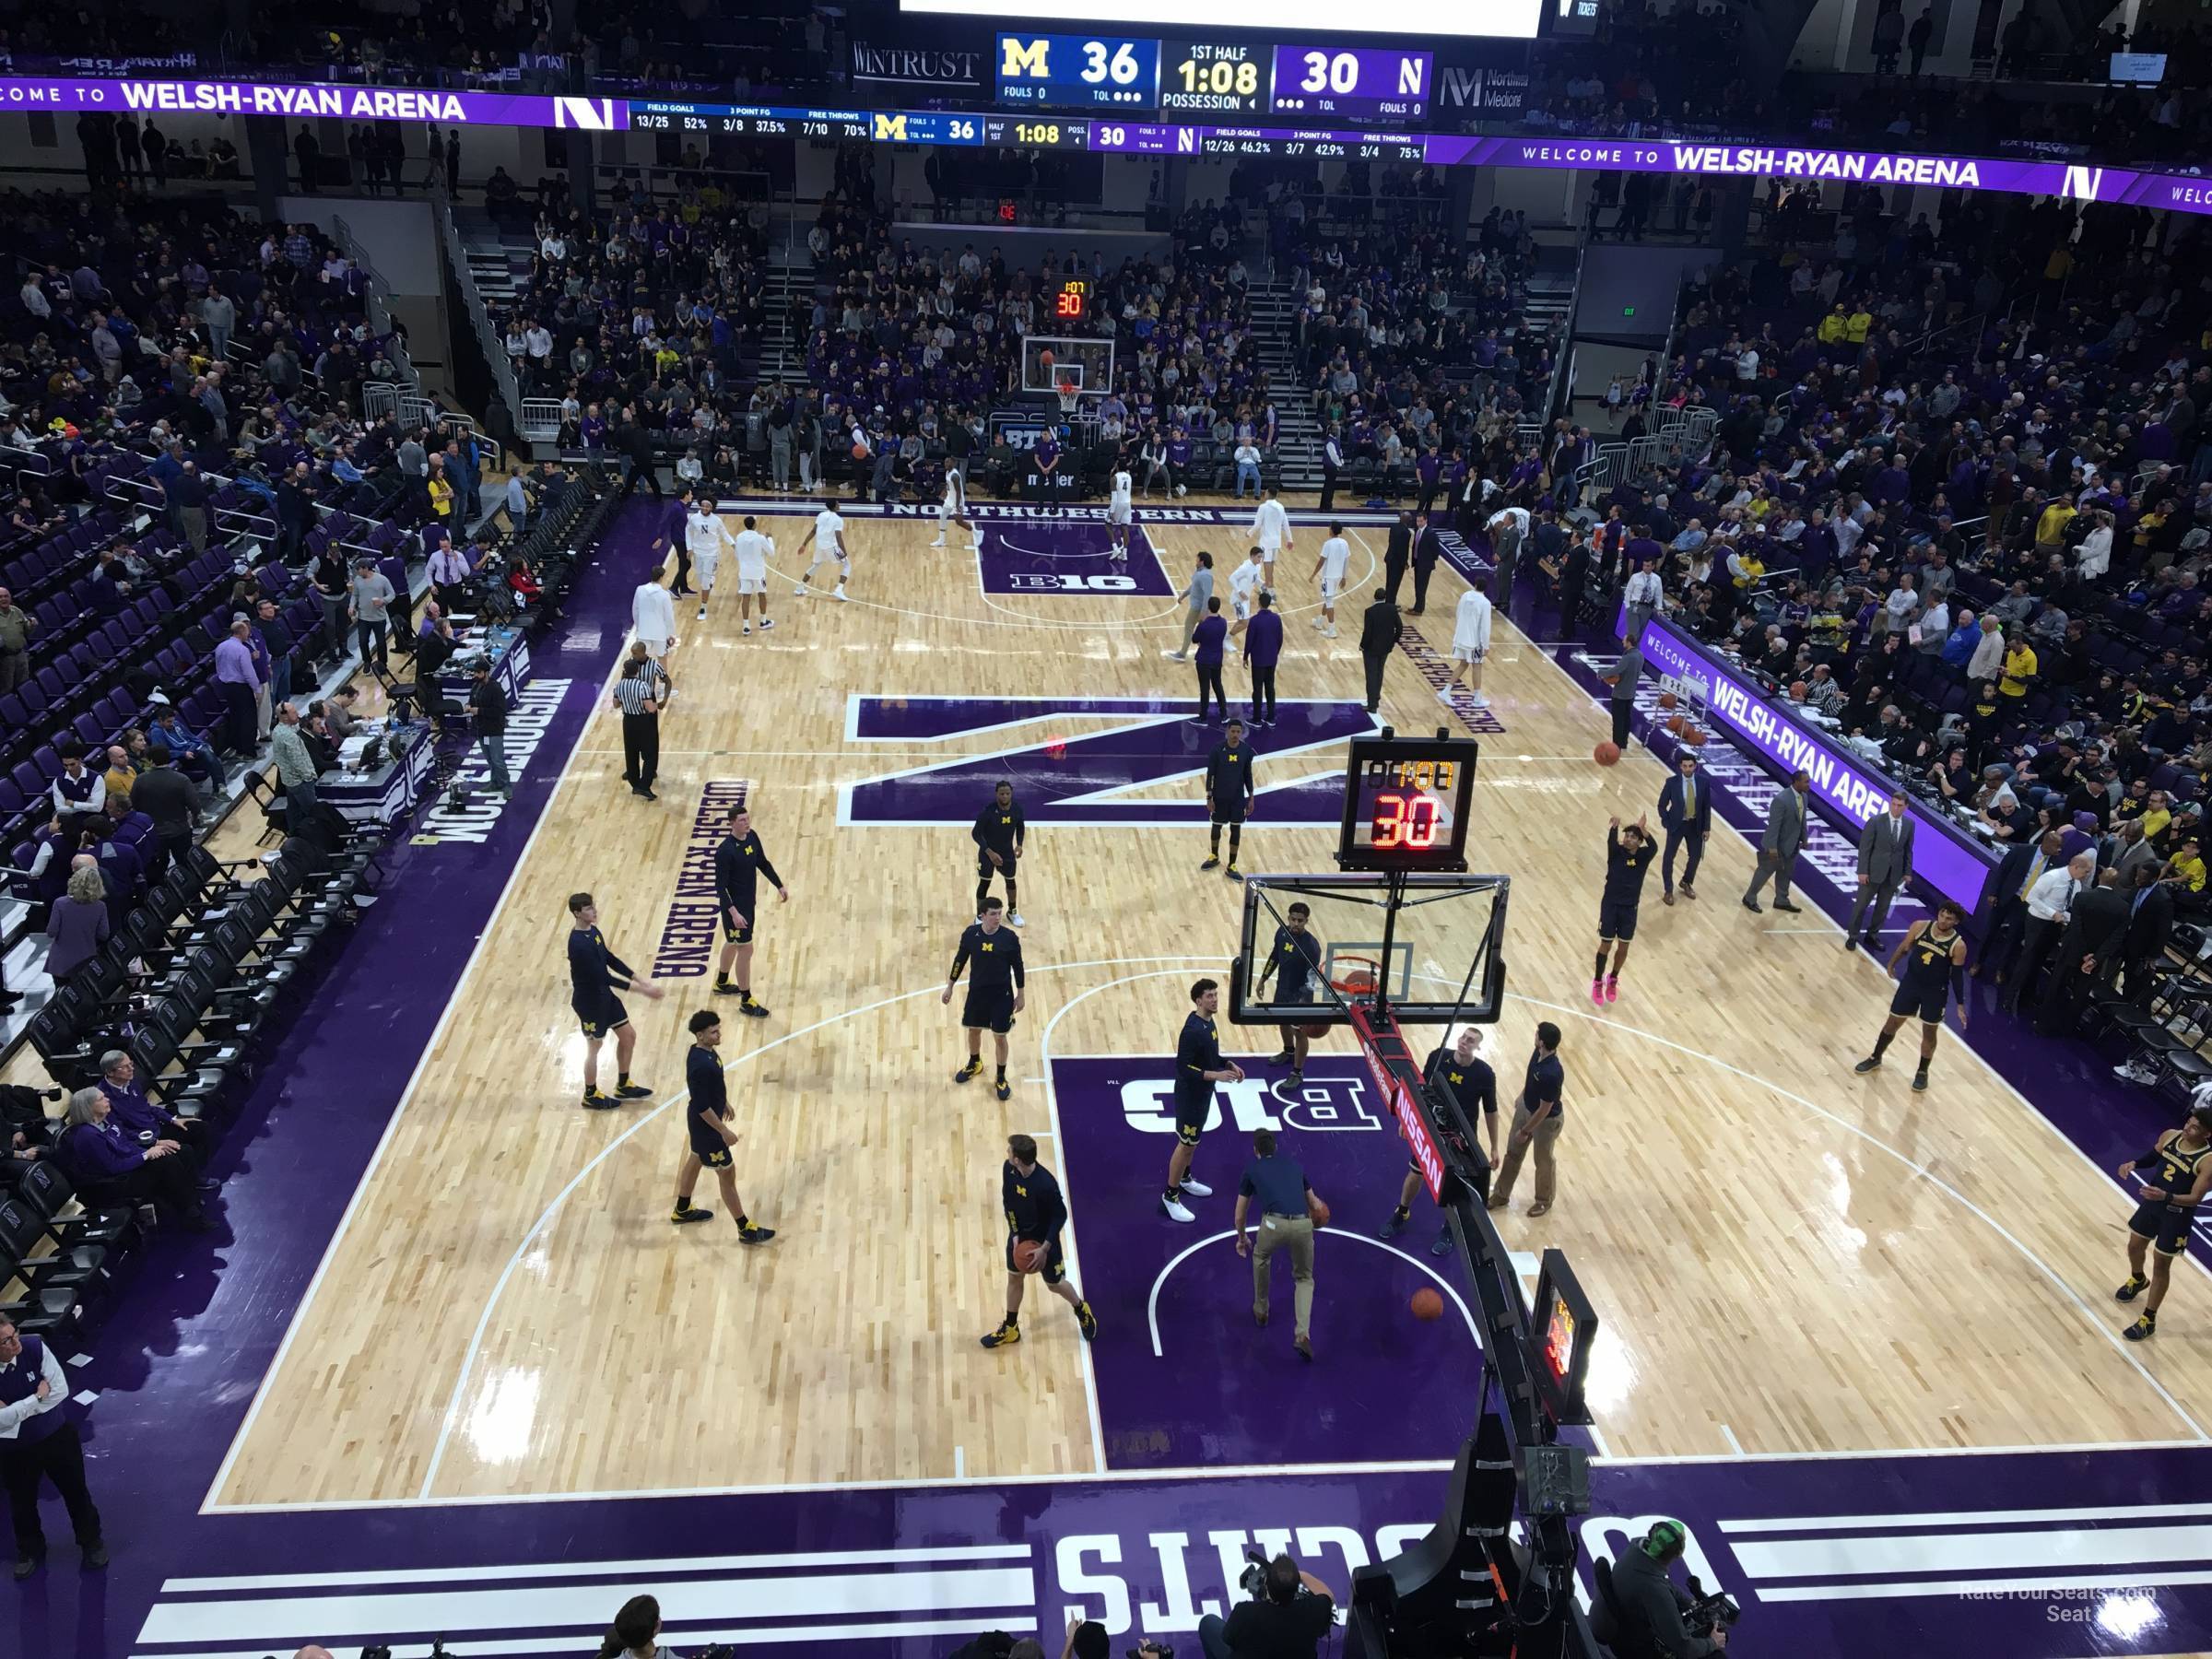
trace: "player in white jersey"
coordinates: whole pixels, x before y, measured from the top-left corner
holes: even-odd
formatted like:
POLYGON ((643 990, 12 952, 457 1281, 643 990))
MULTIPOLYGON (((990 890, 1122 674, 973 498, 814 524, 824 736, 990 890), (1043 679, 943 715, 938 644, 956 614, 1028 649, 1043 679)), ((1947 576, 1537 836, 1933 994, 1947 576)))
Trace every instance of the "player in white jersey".
POLYGON ((704 620, 708 613, 708 605, 714 584, 721 551, 732 539, 721 515, 695 500, 686 520, 685 537, 692 569, 692 581, 699 597, 698 619, 704 620))
POLYGON ((1133 521, 1132 476, 1127 470, 1117 470, 1112 474, 1107 512, 1112 545, 1110 558, 1117 561, 1127 559, 1130 526, 1133 521))
POLYGON ((1265 586, 1271 594, 1275 592, 1274 568, 1279 552, 1295 545, 1286 510, 1277 499, 1273 489, 1268 488, 1254 515, 1251 528, 1265 567, 1265 586))
POLYGON ((844 588, 851 572, 851 563, 844 542, 845 522, 832 503, 819 512, 799 551, 806 551, 811 545, 813 555, 801 580, 794 586, 794 595, 805 596, 808 594, 807 581, 821 564, 834 560, 839 568, 838 582, 830 596, 841 602, 848 601, 844 588))
POLYGON ((1234 619, 1228 637, 1234 638, 1241 636, 1255 606, 1257 594, 1264 584, 1265 573, 1262 549, 1256 547, 1250 549, 1247 559, 1231 570, 1228 581, 1231 608, 1234 619))
POLYGON ((742 634, 751 633, 750 613, 754 598, 758 596, 760 611, 760 626, 764 630, 773 626, 768 614, 767 596, 768 562, 774 551, 772 540, 758 531, 755 519, 749 515, 744 519, 744 531, 734 539, 742 634))
POLYGON ((937 535, 929 546, 935 548, 945 547, 947 523, 957 524, 968 534, 971 541, 970 553, 980 552, 980 532, 966 515, 963 479, 959 472, 948 467, 946 472, 944 492, 937 515, 938 520, 937 535))
POLYGON ((1321 614, 1313 623, 1329 638, 1336 638, 1335 616, 1336 601, 1343 589, 1349 553, 1342 524, 1332 523, 1329 526, 1329 535, 1320 549, 1313 573, 1318 579, 1321 597, 1321 614))

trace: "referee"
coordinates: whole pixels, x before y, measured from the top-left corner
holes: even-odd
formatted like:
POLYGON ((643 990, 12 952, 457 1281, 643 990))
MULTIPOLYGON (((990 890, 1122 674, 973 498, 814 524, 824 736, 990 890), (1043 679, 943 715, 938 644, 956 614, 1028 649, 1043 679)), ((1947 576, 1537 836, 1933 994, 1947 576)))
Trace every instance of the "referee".
POLYGON ((1066 1280, 1060 1235, 1069 1216, 1056 1178, 1038 1162, 1036 1142, 1028 1135, 1017 1134, 1007 1138, 1008 1156, 1002 1169, 1002 1205, 1008 1229, 1005 1257, 1007 1270, 1006 1313, 1001 1325, 980 1340, 986 1350, 1013 1345, 1022 1340, 1018 1321, 1026 1278, 1014 1258, 1018 1243, 1043 1244, 1043 1259, 1034 1266, 1051 1291, 1067 1302, 1076 1313, 1084 1341, 1093 1341, 1099 1328, 1094 1314, 1075 1286, 1066 1280))
POLYGON ((687 1057, 687 1123, 689 1145, 680 1171, 670 1220, 677 1226, 710 1220, 713 1212, 695 1206, 690 1199, 702 1167, 714 1169, 724 1202, 735 1222, 741 1243, 762 1246, 776 1238, 775 1230, 750 1222, 735 1186, 732 1148, 737 1137, 730 1126, 725 1077, 716 1052, 723 1036, 719 1016, 710 1008, 694 1012, 688 1023, 694 1041, 687 1057))
POLYGON ((626 779, 633 794, 648 800, 658 799, 652 787, 657 770, 659 748, 658 717, 671 688, 665 670, 651 657, 643 641, 634 642, 613 688, 614 704, 621 711, 626 779))
POLYGON ((1243 1079, 1243 1069, 1221 1055, 1215 1016, 1218 1006, 1218 982, 1209 978, 1197 980, 1189 990, 1193 1007, 1179 1035, 1175 1072, 1175 1123, 1178 1144, 1171 1155, 1167 1185, 1159 1204, 1161 1213, 1182 1224, 1196 1219, 1182 1201, 1185 1194, 1202 1198, 1211 1195, 1212 1188, 1189 1178, 1196 1147, 1213 1112, 1216 1082, 1243 1079))
POLYGON ((717 896, 725 937, 713 990, 718 994, 737 994, 741 1014, 755 1018, 766 1018, 770 1011, 753 998, 749 985, 754 936, 758 913, 758 878, 764 874, 774 888, 781 902, 789 903, 789 894, 754 831, 747 808, 740 805, 729 814, 726 834, 716 849, 715 870, 717 896))
POLYGON ((1252 1256, 1254 1324, 1263 1327, 1268 1323, 1271 1260, 1277 1248, 1288 1250, 1294 1282, 1294 1347, 1304 1359, 1313 1359, 1310 1333, 1312 1304, 1315 1223, 1312 1210, 1316 1198, 1298 1162, 1277 1153, 1275 1133, 1262 1128, 1253 1135, 1254 1158, 1241 1176, 1235 1212, 1237 1254, 1252 1256), (1256 1248, 1247 1234, 1248 1211, 1256 1204, 1261 1215, 1256 1248))
POLYGON ((994 1093, 1002 1102, 1011 1097, 1006 1073, 1009 1032, 1015 1018, 1025 1007, 1026 974, 1018 935, 1002 925, 1002 902, 994 895, 982 900, 978 920, 963 930, 941 1002, 947 1006, 964 968, 974 964, 961 1018, 968 1040, 968 1059, 955 1076, 955 1083, 967 1083, 982 1073, 980 1052, 982 1030, 987 1027, 994 1033, 996 1069, 994 1093))

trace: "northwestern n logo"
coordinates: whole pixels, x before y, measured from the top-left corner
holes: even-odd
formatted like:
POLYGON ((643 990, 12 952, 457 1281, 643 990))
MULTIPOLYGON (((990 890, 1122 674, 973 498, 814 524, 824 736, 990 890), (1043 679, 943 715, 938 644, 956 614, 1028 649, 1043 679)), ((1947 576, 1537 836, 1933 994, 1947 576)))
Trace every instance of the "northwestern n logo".
POLYGON ((2064 170, 2061 195, 2065 198, 2091 201, 2099 200, 2101 182, 2105 169, 2068 164, 2064 170))
MULTIPOLYGON (((838 821, 841 825, 928 827, 971 825, 998 781, 1010 778, 1031 824, 1141 827, 1197 826, 1207 821, 1201 778, 1207 756, 1223 738, 1222 726, 1192 724, 1190 700, 1160 698, 855 697, 848 700, 847 741, 897 743, 909 747, 978 737, 1022 735, 1022 741, 841 785, 838 821)), ((1280 826, 1327 827, 1342 821, 1344 745, 1379 727, 1358 701, 1285 700, 1280 706, 1279 724, 1254 737, 1258 788, 1250 821, 1280 826)))

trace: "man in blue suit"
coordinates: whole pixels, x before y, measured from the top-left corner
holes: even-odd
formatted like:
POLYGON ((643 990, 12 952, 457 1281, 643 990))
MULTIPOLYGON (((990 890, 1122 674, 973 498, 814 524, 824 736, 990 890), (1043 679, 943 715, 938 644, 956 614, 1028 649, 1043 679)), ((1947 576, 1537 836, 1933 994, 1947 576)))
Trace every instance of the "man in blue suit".
POLYGON ((1700 773, 1696 754, 1687 747, 1677 750, 1677 773, 1663 788, 1657 809, 1666 836, 1662 858, 1663 902, 1671 906, 1675 901, 1674 868, 1677 849, 1688 842, 1688 861, 1683 873, 1682 890, 1687 897, 1695 898, 1694 882, 1711 825, 1710 786, 1700 773))

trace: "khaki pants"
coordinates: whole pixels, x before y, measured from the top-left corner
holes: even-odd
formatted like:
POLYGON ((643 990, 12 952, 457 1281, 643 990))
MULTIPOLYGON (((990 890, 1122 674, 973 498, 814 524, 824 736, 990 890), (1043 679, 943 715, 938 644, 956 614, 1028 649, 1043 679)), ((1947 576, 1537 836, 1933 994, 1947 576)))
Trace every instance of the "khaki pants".
MULTIPOLYGON (((1502 1208, 1509 1200, 1527 1147, 1517 1140, 1533 1115, 1524 1096, 1516 1100, 1508 1147, 1494 1176, 1491 1188, 1491 1206, 1502 1208)), ((1550 1205, 1556 1194, 1555 1145, 1564 1128, 1556 1108, 1534 1135, 1535 1202, 1550 1205)))
POLYGON ((1313 1293, 1314 1225, 1311 1218, 1270 1213, 1263 1217, 1253 1252, 1255 1318, 1265 1317, 1269 1309, 1270 1261, 1277 1248, 1288 1250, 1294 1283, 1295 1336, 1309 1338, 1313 1293))

